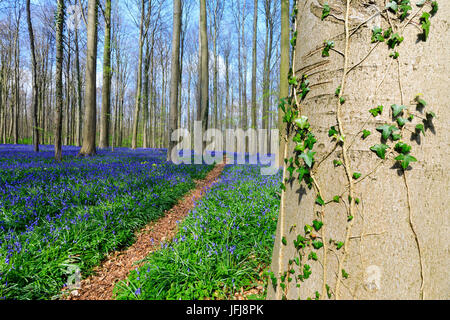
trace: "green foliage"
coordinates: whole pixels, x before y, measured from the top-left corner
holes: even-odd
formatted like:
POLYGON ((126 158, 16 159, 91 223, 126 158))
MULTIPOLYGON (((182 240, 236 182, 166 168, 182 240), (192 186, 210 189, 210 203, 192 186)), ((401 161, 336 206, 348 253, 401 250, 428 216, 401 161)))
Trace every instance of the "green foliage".
POLYGON ((322 57, 329 57, 329 50, 333 48, 335 45, 334 41, 325 41, 324 44, 324 49, 322 51, 322 57))
POLYGON ((398 161, 403 169, 406 170, 411 162, 416 162, 417 160, 416 158, 408 154, 401 154, 394 159, 398 161))
POLYGON ((383 144, 378 144, 371 147, 370 150, 376 153, 379 158, 384 159, 385 159, 386 150, 389 148, 387 145, 383 144))
POLYGON ((382 114, 383 108, 384 108, 383 105, 380 105, 375 108, 369 110, 370 113, 375 117, 381 114, 382 114))
POLYGON ((423 31, 423 36, 425 42, 428 38, 430 27, 431 23, 429 19, 430 17, 430 13, 424 11, 420 19, 421 25, 421 27, 423 31))
POLYGON ((364 129, 363 132, 363 139, 365 139, 372 134, 371 133, 369 130, 364 129))
POLYGON ((321 20, 324 20, 330 13, 330 8, 328 3, 326 1, 323 6, 322 17, 321 15, 321 20))
POLYGON ((394 104, 394 105, 391 106, 394 118, 400 116, 398 115, 402 114, 404 109, 408 109, 407 108, 406 106, 394 104))
POLYGON ((377 127, 376 130, 382 133, 382 137, 385 141, 386 140, 391 136, 393 132, 399 130, 396 126, 391 125, 387 124, 384 124, 384 125, 377 127))

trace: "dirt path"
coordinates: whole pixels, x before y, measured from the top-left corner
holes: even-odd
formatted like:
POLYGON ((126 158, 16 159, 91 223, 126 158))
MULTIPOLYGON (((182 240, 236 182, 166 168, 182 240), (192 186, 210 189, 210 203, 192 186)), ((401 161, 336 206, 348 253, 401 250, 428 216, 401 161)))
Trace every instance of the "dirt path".
POLYGON ((196 182, 196 188, 183 198, 161 218, 148 224, 144 229, 140 230, 136 236, 137 240, 133 245, 123 251, 115 252, 109 255, 95 271, 94 275, 89 277, 81 282, 81 289, 76 291, 72 291, 72 294, 66 297, 67 300, 111 300, 114 286, 119 281, 126 279, 130 271, 138 267, 135 263, 143 259, 150 253, 161 247, 161 242, 170 241, 175 235, 177 231, 177 221, 183 220, 198 200, 206 194, 205 189, 209 188, 217 181, 223 170, 225 163, 217 165, 210 171, 205 179, 196 182))

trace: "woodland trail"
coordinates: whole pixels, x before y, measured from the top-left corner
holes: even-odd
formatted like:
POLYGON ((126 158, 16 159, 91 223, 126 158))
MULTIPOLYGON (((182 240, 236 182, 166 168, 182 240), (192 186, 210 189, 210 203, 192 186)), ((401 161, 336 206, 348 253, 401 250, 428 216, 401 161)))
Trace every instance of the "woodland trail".
POLYGON ((139 266, 139 261, 143 260, 152 252, 157 251, 161 244, 170 241, 175 236, 178 230, 178 223, 182 221, 196 204, 206 193, 209 188, 218 181, 221 174, 225 166, 225 162, 216 165, 210 172, 205 179, 196 181, 196 188, 186 195, 173 207, 169 210, 160 218, 150 223, 136 234, 136 242, 132 245, 124 250, 111 253, 98 267, 94 269, 94 274, 81 281, 81 289, 73 291, 63 299, 70 300, 109 300, 113 299, 113 290, 116 283, 125 279, 133 269, 139 266))

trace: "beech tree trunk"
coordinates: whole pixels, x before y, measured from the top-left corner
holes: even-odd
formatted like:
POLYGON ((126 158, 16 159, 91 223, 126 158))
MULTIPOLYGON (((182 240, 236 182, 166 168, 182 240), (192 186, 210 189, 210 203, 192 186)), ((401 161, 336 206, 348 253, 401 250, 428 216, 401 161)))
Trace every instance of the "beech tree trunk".
MULTIPOLYGON (((56 90, 55 89, 56 97, 56 115, 55 138, 55 161, 61 161, 62 157, 62 119, 63 97, 62 64, 63 66, 63 37, 64 19, 65 7, 64 0, 58 0, 57 6, 56 23, 56 90)), ((66 128, 68 134, 69 128, 66 128)))
POLYGON ((102 101, 101 120, 100 135, 99 144, 99 148, 108 148, 109 146, 110 133, 111 111, 111 42, 111 0, 106 0, 105 11, 105 29, 104 44, 103 67, 103 78, 102 101))
MULTIPOLYGON (((450 1, 439 1, 438 13, 423 17, 423 13, 433 13, 430 0, 419 8, 413 0, 407 18, 402 21, 391 10, 385 10, 385 0, 339 1, 328 1, 332 13, 321 20, 325 1, 307 0, 298 4, 296 49, 294 63, 294 75, 300 80, 303 74, 308 76, 310 91, 301 103, 301 115, 306 116, 317 141, 313 149, 315 153, 310 179, 311 189, 304 182, 298 183, 297 174, 281 196, 281 203, 271 269, 278 281, 274 287, 269 280, 268 299, 304 299, 308 298, 337 299, 449 299, 449 221, 448 217, 450 176, 448 120, 450 116, 448 81, 450 65, 447 61, 450 54, 448 26, 450 14, 450 1), (394 146, 400 142, 412 147, 409 155, 417 159, 406 165, 399 153, 409 154, 394 146), (372 38, 379 26, 384 32, 392 28, 393 32, 382 42, 372 38), (382 159, 370 148, 381 144, 388 146, 382 159), (420 27, 427 19, 431 26, 426 42, 420 27), (302 240, 299 235, 306 238, 306 248, 299 250, 294 247, 294 240, 302 240), (329 57, 322 53, 325 48, 324 41, 334 41, 333 50, 329 49, 329 57), (396 33, 405 39, 389 48, 396 33), (387 139, 381 137, 382 125, 394 126, 385 132, 387 139), (375 117, 368 111, 381 105, 385 106, 380 114, 374 109, 375 117), (397 125, 398 113, 407 121, 403 126, 397 125), (316 240, 317 251, 311 244, 310 237, 316 240), (317 254, 317 261, 310 255, 311 251, 317 254), (419 93, 426 106, 416 98, 419 93), (284 290, 280 284, 284 275, 284 290), (284 273, 291 268, 295 273, 284 273)), ((293 156, 294 144, 291 137, 287 157, 293 156)))
MULTIPOLYGON (((201 94, 200 98, 201 106, 201 113, 200 118, 202 122, 202 131, 206 132, 208 128, 209 102, 209 83, 208 50, 207 27, 206 4, 206 0, 200 0, 200 32, 201 44, 200 48, 201 54, 199 61, 201 65, 201 75, 200 88, 201 94)), ((207 144, 204 142, 203 147, 207 144)))
POLYGON ((33 126, 33 143, 35 152, 39 152, 39 134, 37 112, 38 114, 38 93, 37 76, 36 72, 37 66, 35 48, 33 28, 31 19, 30 0, 27 0, 26 2, 27 20, 28 30, 30 41, 31 58, 32 70, 32 110, 33 122, 32 120, 33 126))
MULTIPOLYGON (((280 87, 279 100, 287 98, 289 91, 288 74, 290 66, 290 25, 289 21, 290 11, 290 0, 281 0, 281 30, 280 49, 281 53, 280 62, 280 87)), ((278 126, 280 133, 285 131, 286 127, 283 121, 284 114, 282 110, 278 109, 278 126)), ((280 143, 279 154, 282 155, 284 154, 285 141, 280 134, 280 143)), ((279 156, 279 164, 282 168, 284 161, 283 156, 279 156)))
POLYGON ((89 0, 88 5, 88 15, 87 38, 86 66, 85 95, 85 110, 83 130, 83 138, 82 147, 79 153, 79 156, 91 156, 96 154, 96 144, 95 146, 96 138, 96 77, 97 45, 97 15, 98 9, 96 0, 89 0))
POLYGON ((167 161, 172 161, 171 152, 173 147, 175 146, 176 142, 171 139, 172 132, 177 129, 178 125, 178 89, 180 74, 180 59, 179 61, 180 53, 180 43, 181 21, 181 0, 174 0, 173 15, 173 25, 172 48, 171 76, 170 99, 169 123, 168 138, 168 142, 169 146, 167 154, 167 161))
POLYGON ((142 65, 143 55, 144 33, 144 28, 145 6, 145 1, 143 0, 141 2, 141 17, 140 24, 139 47, 139 54, 138 63, 137 80, 136 93, 134 113, 133 121, 132 142, 131 149, 136 149, 137 147, 138 132, 139 124, 139 119, 141 102, 142 96, 141 98, 142 82, 142 65))

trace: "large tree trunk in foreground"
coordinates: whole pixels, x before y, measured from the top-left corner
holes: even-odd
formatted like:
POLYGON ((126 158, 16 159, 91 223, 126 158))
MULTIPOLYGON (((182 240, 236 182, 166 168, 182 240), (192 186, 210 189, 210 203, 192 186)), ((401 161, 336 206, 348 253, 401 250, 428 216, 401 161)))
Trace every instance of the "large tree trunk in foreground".
MULTIPOLYGON (((62 157, 62 119, 63 97, 62 67, 63 61, 63 34, 65 6, 63 0, 59 0, 57 5, 56 26, 56 94, 56 106, 57 112, 56 116, 55 137, 55 161, 61 161, 62 157)), ((67 135, 69 130, 67 129, 67 135)))
POLYGON ((90 156, 95 155, 96 151, 95 140, 96 142, 96 71, 97 49, 97 13, 98 9, 96 0, 89 0, 88 7, 87 45, 86 62, 85 107, 85 112, 83 130, 83 138, 82 147, 78 156, 90 156))
POLYGON ((102 99, 101 122, 99 145, 99 148, 108 148, 109 146, 110 131, 111 113, 111 44, 111 0, 107 0, 105 10, 105 30, 104 45, 103 68, 103 80, 102 99))
MULTIPOLYGON (((430 0, 420 9, 413 2, 409 17, 401 22, 390 12, 379 15, 369 0, 354 2, 347 12, 346 1, 328 1, 332 14, 343 19, 348 16, 348 28, 346 33, 343 22, 330 15, 321 21, 323 8, 316 5, 317 1, 309 0, 299 5, 295 73, 299 77, 303 74, 309 74, 311 90, 302 103, 302 114, 308 117, 312 132, 316 137, 312 190, 296 179, 292 184, 288 183, 282 201, 271 269, 279 280, 275 290, 270 281, 268 299, 278 299, 285 295, 290 299, 316 297, 316 292, 323 299, 336 299, 449 299, 449 222, 448 218, 450 169, 447 122, 450 116, 448 82, 450 67, 446 60, 450 55, 448 26, 450 14, 450 1, 439 1, 439 11, 429 18, 431 25, 427 42, 417 36, 422 32, 409 22, 410 17, 417 25, 423 12, 431 12, 430 0), (407 121, 403 130, 396 129, 395 134, 402 134, 401 141, 412 146, 411 155, 417 159, 405 171, 394 158, 400 153, 387 148, 384 161, 369 149, 376 144, 385 144, 392 148, 397 142, 388 129, 389 138, 385 142, 376 128, 386 124, 397 126, 391 106, 395 104, 407 106, 402 112, 406 119, 411 113, 416 115, 411 122, 407 121), (399 53, 398 59, 391 58, 387 42, 371 43, 372 31, 375 26, 387 30, 391 23, 385 19, 387 13, 395 29, 405 40, 394 49, 399 53), (309 240, 311 234, 315 234, 318 247, 324 246, 316 250, 306 241, 306 248, 299 251, 302 259, 298 268, 296 259, 299 255, 293 244, 299 234, 309 240), (329 50, 330 57, 321 57, 325 40, 333 40, 337 51, 329 50), (425 135, 414 127, 427 117, 432 118, 431 110, 438 116, 425 124, 425 135), (328 134, 332 126, 331 135, 345 135, 344 143, 337 144, 328 134), (285 291, 280 284, 280 276, 289 269, 296 271, 284 279, 285 291), (375 117, 368 112, 379 105, 385 106, 381 114, 375 117), (427 102, 425 109, 414 101, 418 93, 424 93, 420 97, 427 102), (305 233, 304 226, 313 224, 314 219, 319 230, 305 233), (310 266, 311 275, 302 282, 297 280, 300 269, 302 275, 309 274, 306 264, 310 266), (316 252, 318 260, 308 259, 309 252, 316 252), (363 130, 371 130, 371 135, 362 140, 363 130), (341 196, 338 204, 332 200, 337 194, 341 196), (317 197, 318 192, 325 203, 317 197), (368 23, 357 27, 368 19, 368 23)), ((378 0, 374 3, 382 12, 386 2, 378 0)), ((291 139, 288 149, 291 156, 294 145, 291 139)))
POLYGON ((173 17, 173 26, 172 49, 171 77, 170 98, 169 124, 168 137, 168 142, 169 146, 167 154, 167 161, 172 161, 171 152, 173 147, 175 146, 176 142, 171 139, 172 132, 177 129, 178 121, 178 110, 177 106, 178 100, 178 88, 180 73, 180 62, 179 58, 180 54, 180 43, 181 21, 181 0, 174 0, 173 17))

